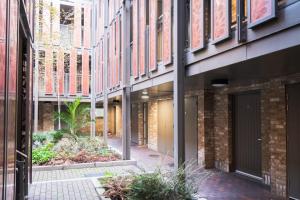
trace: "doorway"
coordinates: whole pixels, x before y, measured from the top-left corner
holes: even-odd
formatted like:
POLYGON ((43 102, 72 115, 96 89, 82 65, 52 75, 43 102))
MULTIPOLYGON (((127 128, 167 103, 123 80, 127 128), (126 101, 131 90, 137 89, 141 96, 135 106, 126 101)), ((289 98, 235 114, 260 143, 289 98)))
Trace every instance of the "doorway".
POLYGON ((197 164, 198 158, 198 114, 197 97, 188 97, 186 98, 185 99, 185 156, 187 163, 193 163, 197 164))
POLYGON ((235 168, 236 172, 256 179, 261 179, 261 115, 260 96, 260 92, 248 92, 234 95, 233 102, 233 108, 234 110, 233 115, 234 145, 234 156, 235 168))
POLYGON ((159 152, 173 157, 174 148, 173 141, 173 101, 171 100, 161 100, 159 101, 158 102, 158 150, 159 152))
POLYGON ((300 84, 295 84, 287 86, 287 103, 288 107, 287 114, 287 124, 288 146, 288 154, 287 158, 288 162, 288 187, 289 197, 295 199, 300 199, 300 189, 299 191, 300 185, 300 158, 299 154, 300 150, 300 117, 299 119, 300 108, 299 104, 300 100, 300 84))

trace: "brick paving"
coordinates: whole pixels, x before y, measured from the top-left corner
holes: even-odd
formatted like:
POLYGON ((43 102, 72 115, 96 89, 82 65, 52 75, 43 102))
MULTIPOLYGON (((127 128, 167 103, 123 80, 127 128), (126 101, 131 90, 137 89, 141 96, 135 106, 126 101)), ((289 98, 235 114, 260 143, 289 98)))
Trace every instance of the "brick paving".
POLYGON ((198 197, 203 199, 212 200, 272 200, 282 199, 281 198, 271 195, 270 191, 267 187, 263 186, 259 183, 252 181, 240 176, 230 173, 226 173, 213 170, 211 175, 204 181, 200 185, 199 183, 199 188, 198 197))
POLYGON ((33 171, 33 183, 31 186, 29 196, 29 200, 95 200, 99 199, 96 192, 91 180, 92 177, 98 177, 102 175, 106 172, 112 173, 116 175, 124 175, 128 174, 132 172, 139 172, 140 170, 135 166, 115 166, 113 167, 100 167, 94 168, 72 169, 64 170, 42 171, 33 171))

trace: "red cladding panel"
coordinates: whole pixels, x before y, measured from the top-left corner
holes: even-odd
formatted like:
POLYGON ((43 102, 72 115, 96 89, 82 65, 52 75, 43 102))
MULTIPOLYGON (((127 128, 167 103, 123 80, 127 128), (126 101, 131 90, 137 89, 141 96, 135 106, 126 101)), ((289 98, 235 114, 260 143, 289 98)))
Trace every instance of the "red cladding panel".
POLYGON ((171 15, 172 9, 172 0, 164 0, 163 3, 163 61, 164 65, 170 64, 172 61, 172 13, 171 15))
POLYGON ((228 37, 229 35, 229 19, 227 11, 228 11, 228 0, 213 0, 213 24, 213 40, 215 41, 219 41, 228 37))
POLYGON ((91 44, 91 37, 90 39, 91 33, 91 5, 90 3, 86 3, 84 6, 84 47, 89 48, 90 48, 91 44))
POLYGON ((272 15, 272 10, 273 6, 272 5, 274 0, 251 0, 251 19, 250 23, 254 23, 258 21, 259 20, 263 19, 272 15))
POLYGON ((52 94, 53 92, 53 53, 51 48, 47 48, 45 51, 45 93, 48 94, 52 94))
POLYGON ((204 46, 204 0, 191 0, 191 47, 192 51, 195 51, 203 48, 204 46))
POLYGON ((103 91, 103 78, 104 80, 103 75, 103 68, 104 64, 103 49, 103 40, 101 40, 100 43, 100 69, 99 73, 100 73, 99 75, 100 79, 99 77, 100 85, 100 93, 104 92, 103 91))
POLYGON ((1 29, 0 27, 0 42, 4 42, 5 41, 1 41, 2 40, 4 40, 6 32, 6 27, 5 29, 6 25, 6 0, 1 0, 0 3, 0 25, 1 29))
POLYGON ((145 43, 146 25, 146 1, 144 0, 140 0, 139 5, 139 32, 140 30, 139 37, 139 59, 140 75, 144 75, 145 73, 145 64, 146 66, 145 59, 145 43))
POLYGON ((119 85, 120 81, 120 74, 119 76, 120 68, 120 24, 119 15, 116 19, 116 56, 115 69, 116 85, 119 85))
POLYGON ((112 73, 111 79, 112 77, 112 86, 113 88, 116 84, 116 74, 115 70, 116 64, 116 36, 115 38, 116 30, 116 24, 114 21, 112 28, 113 26, 112 31, 113 29, 112 36, 112 63, 111 67, 112 73))
POLYGON ((75 47, 81 47, 81 5, 78 1, 77 3, 75 3, 74 21, 74 42, 73 42, 75 47))
POLYGON ((60 48, 58 52, 57 69, 57 74, 58 86, 57 90, 58 88, 58 95, 63 95, 64 93, 64 52, 62 48, 60 48))
POLYGON ((134 78, 137 78, 138 76, 138 0, 133 0, 133 39, 132 62, 132 73, 134 78))
POLYGON ((157 16, 157 1, 153 0, 149 1, 150 17, 149 26, 150 26, 149 37, 149 69, 152 71, 157 69, 157 54, 156 50, 157 42, 156 24, 157 16))
POLYGON ((0 42, 0 99, 4 99, 3 98, 5 86, 5 55, 6 57, 5 50, 5 44, 4 42, 0 42))
POLYGON ((85 96, 89 96, 89 52, 87 50, 83 50, 82 63, 82 94, 85 96))
POLYGON ((73 48, 72 47, 70 54, 70 67, 69 76, 70 74, 69 83, 69 91, 70 95, 76 95, 77 88, 76 87, 76 82, 77 66, 77 49, 73 48))

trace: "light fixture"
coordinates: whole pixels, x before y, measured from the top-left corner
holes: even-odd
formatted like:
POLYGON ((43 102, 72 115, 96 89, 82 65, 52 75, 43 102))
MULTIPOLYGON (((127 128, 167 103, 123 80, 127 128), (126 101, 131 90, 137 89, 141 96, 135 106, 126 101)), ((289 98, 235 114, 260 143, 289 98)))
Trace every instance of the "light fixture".
POLYGON ((148 92, 146 90, 141 93, 144 95, 148 95, 148 92))
POLYGON ((228 79, 216 79, 211 81, 211 86, 214 87, 219 87, 217 88, 221 87, 224 87, 228 85, 228 79))
POLYGON ((142 95, 141 98, 145 100, 149 99, 149 95, 142 95))

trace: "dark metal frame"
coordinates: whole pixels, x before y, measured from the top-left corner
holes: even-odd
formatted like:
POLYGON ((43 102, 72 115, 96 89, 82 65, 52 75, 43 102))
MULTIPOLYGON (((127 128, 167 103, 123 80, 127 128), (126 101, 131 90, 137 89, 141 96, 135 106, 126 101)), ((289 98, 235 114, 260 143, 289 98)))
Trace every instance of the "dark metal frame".
POLYGON ((216 44, 226 39, 230 38, 231 34, 230 29, 231 31, 231 0, 224 0, 222 1, 226 1, 227 9, 226 8, 226 12, 227 18, 226 16, 227 22, 226 21, 227 27, 227 34, 222 37, 218 39, 215 39, 214 36, 214 4, 216 0, 211 0, 211 32, 212 44, 216 44))
POLYGON ((253 28, 264 23, 273 19, 277 16, 278 0, 271 0, 272 4, 272 8, 271 15, 258 20, 257 21, 252 23, 251 20, 251 1, 253 0, 248 0, 248 4, 247 6, 248 12, 247 10, 248 16, 248 28, 253 28))
MULTIPOLYGON (((201 11, 199 11, 201 15, 202 14, 203 15, 201 23, 202 37, 202 39, 203 45, 196 48, 191 48, 191 52, 194 53, 205 48, 206 46, 205 41, 206 43, 205 34, 205 10, 207 5, 207 1, 203 0, 201 0, 203 5, 201 11)), ((190 30, 190 40, 192 40, 193 35, 192 30, 192 25, 193 23, 192 18, 193 20, 192 15, 192 6, 193 8, 192 3, 193 1, 191 0, 190 3, 190 25, 191 23, 190 30)), ((191 45, 191 41, 190 42, 190 47, 191 45)))

